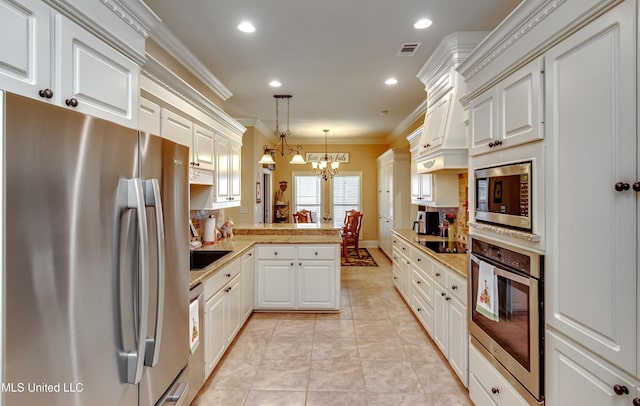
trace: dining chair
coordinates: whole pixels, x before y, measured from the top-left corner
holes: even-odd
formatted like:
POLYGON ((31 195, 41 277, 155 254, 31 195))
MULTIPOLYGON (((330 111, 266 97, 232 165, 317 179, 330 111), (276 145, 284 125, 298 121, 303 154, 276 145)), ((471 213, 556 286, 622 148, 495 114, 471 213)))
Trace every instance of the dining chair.
POLYGON ((361 258, 359 250, 359 234, 361 227, 363 214, 355 210, 350 210, 345 213, 344 227, 341 231, 343 254, 346 261, 349 262, 348 255, 348 247, 351 246, 355 247, 357 257, 361 258))
POLYGON ((293 214, 294 223, 313 223, 312 214, 312 212, 305 209, 303 209, 293 214))

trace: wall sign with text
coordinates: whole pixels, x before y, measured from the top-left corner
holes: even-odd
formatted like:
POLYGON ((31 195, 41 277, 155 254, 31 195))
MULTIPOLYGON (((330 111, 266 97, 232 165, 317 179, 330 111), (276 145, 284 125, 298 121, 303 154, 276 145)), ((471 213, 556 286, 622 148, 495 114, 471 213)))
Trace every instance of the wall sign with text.
MULTIPOLYGON (((331 162, 349 163, 349 152, 334 152, 332 153, 327 153, 328 161, 331 162)), ((305 162, 319 162, 324 160, 325 152, 310 152, 306 153, 305 162)))

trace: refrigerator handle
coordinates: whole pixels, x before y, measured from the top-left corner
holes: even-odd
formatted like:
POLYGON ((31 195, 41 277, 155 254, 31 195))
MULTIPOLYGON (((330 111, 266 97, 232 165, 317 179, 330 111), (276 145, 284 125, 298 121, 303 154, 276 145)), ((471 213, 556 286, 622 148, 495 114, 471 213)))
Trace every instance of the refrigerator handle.
POLYGON ((155 333, 153 338, 146 338, 146 352, 145 365, 152 367, 156 366, 159 360, 163 327, 165 296, 165 243, 164 222, 159 183, 158 179, 144 180, 145 190, 145 197, 146 205, 155 208, 154 212, 156 220, 157 261, 157 309, 155 323, 155 333))
POLYGON ((148 276, 149 272, 148 265, 148 225, 146 216, 143 185, 141 179, 127 179, 127 207, 137 211, 138 228, 139 258, 138 293, 139 302, 138 307, 138 317, 137 348, 135 352, 129 352, 125 354, 127 362, 127 382, 133 384, 137 384, 141 381, 144 364, 145 352, 145 340, 147 332, 149 301, 148 284, 148 276))

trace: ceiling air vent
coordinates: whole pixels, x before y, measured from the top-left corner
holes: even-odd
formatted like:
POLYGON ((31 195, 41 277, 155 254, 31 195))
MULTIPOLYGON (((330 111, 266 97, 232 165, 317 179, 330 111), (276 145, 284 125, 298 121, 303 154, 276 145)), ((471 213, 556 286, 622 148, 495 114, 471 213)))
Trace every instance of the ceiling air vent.
POLYGON ((397 56, 414 56, 415 53, 421 44, 421 42, 413 42, 411 43, 403 43, 398 53, 397 52, 397 56))

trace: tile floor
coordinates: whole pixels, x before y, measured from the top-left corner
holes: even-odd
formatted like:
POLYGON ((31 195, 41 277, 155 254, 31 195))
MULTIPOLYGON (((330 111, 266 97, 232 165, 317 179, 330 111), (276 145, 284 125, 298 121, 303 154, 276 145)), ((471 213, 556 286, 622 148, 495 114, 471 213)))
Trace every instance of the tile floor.
POLYGON ((414 317, 392 284, 390 260, 378 249, 369 249, 379 267, 342 267, 341 314, 254 313, 250 318, 221 363, 217 367, 192 405, 197 406, 260 406, 379 405, 443 406, 472 405, 466 390, 450 370, 445 360, 414 317))

